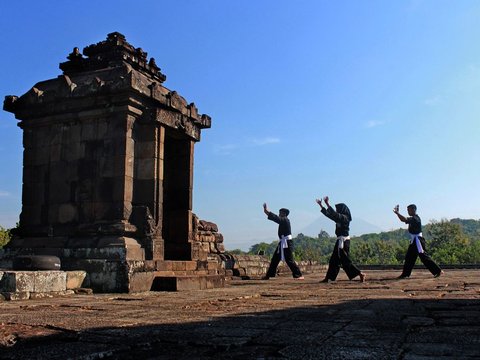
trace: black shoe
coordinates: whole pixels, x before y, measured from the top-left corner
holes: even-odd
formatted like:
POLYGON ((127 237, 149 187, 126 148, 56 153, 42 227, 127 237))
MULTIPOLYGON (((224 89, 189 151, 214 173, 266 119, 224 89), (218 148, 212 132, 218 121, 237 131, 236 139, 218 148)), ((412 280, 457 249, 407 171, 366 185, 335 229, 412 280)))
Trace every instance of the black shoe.
POLYGON ((442 269, 438 274, 434 275, 434 278, 437 278, 444 274, 444 272, 442 269))
POLYGON ((329 281, 329 279, 327 278, 324 279, 319 282, 322 283, 328 283, 329 281))
POLYGON ((405 275, 401 275, 396 278, 398 279, 406 279, 410 277, 406 275, 405 275))

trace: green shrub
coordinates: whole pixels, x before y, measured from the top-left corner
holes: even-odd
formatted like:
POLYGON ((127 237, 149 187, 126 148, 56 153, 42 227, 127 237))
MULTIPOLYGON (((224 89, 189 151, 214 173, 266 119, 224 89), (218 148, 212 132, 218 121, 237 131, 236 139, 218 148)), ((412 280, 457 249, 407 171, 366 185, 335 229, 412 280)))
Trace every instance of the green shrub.
POLYGON ((9 229, 6 229, 1 226, 0 227, 0 248, 7 244, 10 241, 11 237, 11 233, 9 229))

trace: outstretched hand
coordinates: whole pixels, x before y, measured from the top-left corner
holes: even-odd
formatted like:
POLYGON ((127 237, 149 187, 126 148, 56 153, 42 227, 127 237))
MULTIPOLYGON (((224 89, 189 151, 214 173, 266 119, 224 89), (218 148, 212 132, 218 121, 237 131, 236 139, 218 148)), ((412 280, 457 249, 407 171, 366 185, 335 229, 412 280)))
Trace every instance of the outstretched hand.
POLYGON ((393 210, 394 213, 397 214, 399 213, 399 205, 396 205, 393 210))
POLYGON ((324 200, 326 205, 329 206, 330 206, 329 203, 329 197, 327 196, 325 196, 323 200, 324 200))
POLYGON ((322 199, 318 199, 317 197, 316 202, 321 208, 323 208, 322 199))
POLYGON ((263 204, 264 213, 268 215, 269 211, 267 207, 267 205, 268 204, 264 203, 263 204))

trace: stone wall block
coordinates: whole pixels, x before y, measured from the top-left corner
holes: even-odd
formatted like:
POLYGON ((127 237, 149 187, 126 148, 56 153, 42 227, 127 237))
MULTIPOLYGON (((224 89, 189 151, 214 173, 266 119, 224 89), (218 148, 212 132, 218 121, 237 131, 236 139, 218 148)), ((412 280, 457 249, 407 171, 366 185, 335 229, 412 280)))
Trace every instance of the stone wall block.
POLYGON ((6 300, 14 301, 17 300, 28 300, 30 297, 30 292, 26 291, 23 291, 19 292, 1 292, 1 293, 6 300))
POLYGON ((92 121, 88 121, 90 122, 83 122, 82 124, 81 131, 81 135, 80 137, 81 141, 89 141, 97 139, 97 123, 92 121))
POLYGON ((197 261, 186 261, 186 270, 191 271, 197 270, 198 266, 197 261))
POLYGON ((206 242, 205 243, 201 243, 201 250, 205 252, 205 253, 209 253, 210 251, 210 243, 206 242))
POLYGON ((225 248, 224 244, 216 244, 216 247, 219 253, 223 253, 225 252, 225 248))
POLYGON ((78 288, 82 288, 86 276, 86 272, 84 271, 79 270, 77 271, 67 271, 66 274, 66 290, 70 290, 78 288))
POLYGON ((65 161, 73 161, 77 160, 82 159, 85 157, 85 144, 84 142, 80 142, 80 140, 72 140, 71 142, 67 142, 62 144, 62 154, 61 159, 65 161))
POLYGON ((224 242, 224 238, 222 234, 220 233, 214 233, 215 239, 216 242, 218 243, 222 243, 224 242))
POLYGON ((147 159, 137 159, 135 163, 136 171, 136 178, 142 180, 146 180, 152 179, 156 178, 154 172, 156 159, 154 158, 149 158, 147 159))
POLYGON ((30 292, 34 291, 35 287, 35 271, 8 271, 4 272, 2 277, 0 280, 0 292, 30 292))
POLYGON ((209 244, 209 252, 211 253, 215 253, 217 252, 216 249, 215 243, 211 242, 207 244, 209 244))
POLYGON ((152 272, 139 272, 131 274, 129 284, 129 292, 139 292, 150 291, 152 286, 153 281, 155 277, 154 273, 152 272))
POLYGON ((66 290, 66 272, 62 271, 37 271, 35 278, 35 287, 34 292, 53 292, 51 291, 57 292, 66 290))
POLYGON ((135 157, 139 159, 150 158, 154 158, 156 154, 156 145, 154 141, 140 141, 135 144, 135 157))
POLYGON ((48 143, 46 143, 42 149, 38 147, 31 150, 33 153, 32 165, 36 166, 47 165, 49 165, 48 164, 50 160, 50 155, 49 151, 48 151, 50 147, 48 143))
POLYGON ((44 196, 45 192, 44 187, 46 183, 40 182, 35 183, 23 183, 22 202, 23 206, 33 206, 43 204, 45 200, 44 196))
POLYGON ((220 275, 216 276, 207 276, 206 279, 206 287, 207 289, 211 289, 215 288, 224 287, 225 283, 225 279, 224 276, 220 275))

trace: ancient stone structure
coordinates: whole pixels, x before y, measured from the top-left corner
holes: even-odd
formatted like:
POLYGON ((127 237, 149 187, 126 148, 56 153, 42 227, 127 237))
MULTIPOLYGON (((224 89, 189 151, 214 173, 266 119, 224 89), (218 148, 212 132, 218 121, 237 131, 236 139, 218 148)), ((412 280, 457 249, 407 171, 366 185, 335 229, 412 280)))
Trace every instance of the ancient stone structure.
POLYGON ((81 52, 76 47, 59 68, 64 72, 56 78, 36 83, 24 96, 5 96, 4 110, 14 113, 23 132, 24 157, 22 210, 19 231, 3 255, 3 267, 17 254, 46 254, 61 257, 63 270, 85 270, 87 285, 98 291, 139 291, 162 287, 177 288, 182 279, 191 287, 205 287, 222 286, 224 273, 221 263, 212 254, 223 252, 223 239, 216 226, 200 221, 192 212, 194 143, 200 140, 201 130, 211 127, 211 117, 198 113, 196 106, 162 85, 166 79, 152 57, 148 61, 146 52, 129 44, 121 33, 110 33, 106 40, 86 47, 81 52))

